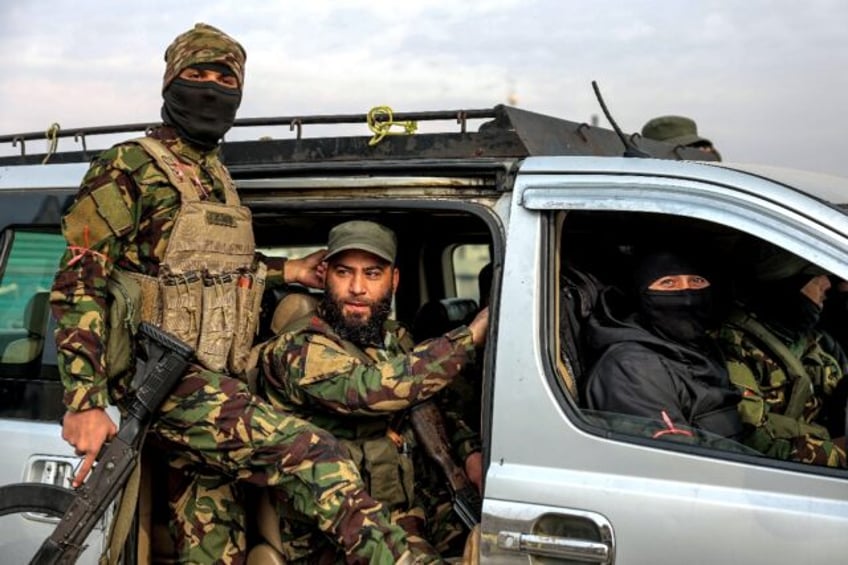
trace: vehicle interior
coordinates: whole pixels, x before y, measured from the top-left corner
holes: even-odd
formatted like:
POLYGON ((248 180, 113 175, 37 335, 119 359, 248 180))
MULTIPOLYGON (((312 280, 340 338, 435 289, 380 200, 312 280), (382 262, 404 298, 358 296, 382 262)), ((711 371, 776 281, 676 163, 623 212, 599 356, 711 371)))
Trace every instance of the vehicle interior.
MULTIPOLYGON (((297 208, 293 209, 254 209, 254 230, 258 249, 267 255, 296 258, 325 247, 329 231, 335 225, 352 219, 376 221, 394 230, 398 239, 397 265, 401 273, 393 307, 393 316, 413 331, 416 342, 439 335, 470 321, 480 308, 479 272, 492 260, 495 246, 488 212, 478 206, 388 209, 376 207, 346 211, 297 208)), ((167 530, 165 519, 166 508, 159 497, 143 496, 141 504, 142 525, 141 540, 149 540, 148 548, 139 543, 140 562, 145 562, 149 550, 155 562, 166 561, 173 553, 173 543, 167 530)), ((291 313, 284 314, 276 308, 288 296, 300 294, 320 298, 320 291, 295 285, 266 290, 263 300, 257 343, 270 339, 284 317, 291 319, 291 313)), ((264 545, 256 552, 269 560, 267 545, 279 544, 278 517, 257 493, 250 493, 251 504, 256 506, 250 515, 256 519, 249 533, 251 546, 264 545)), ((461 407, 468 412, 471 426, 480 429, 480 404, 461 407)), ((479 375, 471 393, 481 397, 479 375)), ((146 464, 155 467, 156 463, 148 459, 146 464)), ((462 382, 463 391, 471 384, 462 382)), ((152 473, 164 472, 164 467, 152 473)))
MULTIPOLYGON (((742 304, 757 290, 750 266, 752 254, 769 243, 728 226, 681 216, 638 212, 615 212, 571 211, 560 217, 560 274, 557 288, 560 299, 557 337, 562 391, 580 411, 589 427, 599 433, 622 432, 632 435, 634 427, 625 421, 636 417, 588 410, 585 394, 586 379, 598 357, 587 342, 586 329, 589 317, 597 304, 599 295, 607 288, 614 287, 623 291, 610 293, 619 311, 632 312, 636 308, 632 297, 622 290, 630 287, 636 258, 641 251, 653 249, 672 249, 686 254, 704 267, 713 290, 714 308, 713 316, 717 324, 726 318, 735 305, 742 304)), ((762 455, 733 441, 696 431, 696 441, 687 443, 757 456, 762 455)), ((829 320, 828 314, 838 305, 832 303, 830 311, 826 300, 822 317, 823 323, 829 320)), ((828 294, 833 297, 838 279, 831 274, 832 287, 828 294)), ((839 339, 838 331, 827 326, 828 330, 839 339)), ((842 435, 841 426, 837 426, 838 435, 842 435)), ((844 412, 844 406, 835 409, 844 412)))

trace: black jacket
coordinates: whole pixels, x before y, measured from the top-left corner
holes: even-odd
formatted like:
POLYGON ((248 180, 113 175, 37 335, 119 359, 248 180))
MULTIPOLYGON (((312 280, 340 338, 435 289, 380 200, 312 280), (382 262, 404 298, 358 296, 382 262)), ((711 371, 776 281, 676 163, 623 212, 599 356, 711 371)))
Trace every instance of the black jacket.
POLYGON ((586 385, 586 399, 589 409, 620 413, 660 420, 664 410, 676 425, 687 425, 726 437, 736 437, 742 429, 737 410, 740 395, 730 384, 723 358, 712 340, 705 340, 703 351, 662 338, 640 325, 635 314, 628 314, 622 304, 620 291, 609 287, 602 295, 589 321, 588 334, 589 345, 597 359, 589 374, 586 385))

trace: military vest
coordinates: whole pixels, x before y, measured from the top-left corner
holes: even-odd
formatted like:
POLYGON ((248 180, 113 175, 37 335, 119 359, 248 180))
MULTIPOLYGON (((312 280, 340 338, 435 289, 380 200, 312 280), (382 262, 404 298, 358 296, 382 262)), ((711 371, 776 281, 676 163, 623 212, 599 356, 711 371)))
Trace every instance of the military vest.
POLYGON ((241 374, 244 370, 258 324, 260 306, 267 270, 264 264, 255 262, 255 246, 250 209, 241 205, 232 179, 220 161, 213 161, 211 174, 224 183, 225 202, 208 201, 194 164, 185 162, 159 141, 147 137, 132 140, 148 153, 180 194, 181 202, 157 277, 129 273, 141 289, 141 319, 155 324, 195 348, 198 361, 208 369, 241 374))

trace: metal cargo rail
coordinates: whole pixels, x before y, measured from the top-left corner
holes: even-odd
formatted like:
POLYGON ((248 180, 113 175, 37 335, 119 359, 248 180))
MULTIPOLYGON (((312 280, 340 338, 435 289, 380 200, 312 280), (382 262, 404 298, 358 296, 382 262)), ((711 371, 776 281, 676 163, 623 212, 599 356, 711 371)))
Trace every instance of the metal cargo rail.
MULTIPOLYGON (((536 155, 622 156, 625 150, 624 142, 614 131, 584 123, 573 122, 505 105, 487 109, 456 110, 391 113, 390 109, 375 113, 248 118, 236 119, 233 131, 264 126, 287 126, 295 137, 287 139, 258 138, 254 140, 224 141, 221 156, 227 165, 234 168, 363 161, 373 162, 412 159, 436 159, 459 160, 518 158, 536 155), (313 125, 342 125, 346 124, 369 124, 375 136, 339 136, 303 137, 304 130, 313 125), (414 133, 419 122, 447 122, 454 122, 452 130, 436 133, 414 133), (483 121, 475 132, 468 129, 470 120, 483 121), (400 133, 391 127, 406 128, 400 133)), ((48 131, 0 135, 0 144, 9 143, 20 150, 20 154, 0 156, 0 166, 61 163, 88 162, 104 149, 88 147, 92 137, 117 134, 140 135, 158 123, 134 123, 121 125, 62 129, 55 124, 48 131), (26 141, 48 141, 48 152, 30 155, 26 149, 26 141), (72 138, 75 145, 70 151, 60 147, 60 140, 72 138)), ((712 160, 711 156, 695 149, 644 139, 636 132, 627 138, 632 145, 652 157, 677 160, 712 160)))

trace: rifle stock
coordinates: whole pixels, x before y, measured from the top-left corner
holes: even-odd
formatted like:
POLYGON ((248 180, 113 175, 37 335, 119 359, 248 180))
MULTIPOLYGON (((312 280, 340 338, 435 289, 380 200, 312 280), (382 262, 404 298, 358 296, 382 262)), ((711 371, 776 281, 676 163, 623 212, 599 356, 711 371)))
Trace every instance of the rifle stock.
POLYGON ((445 474, 453 494, 453 504, 454 510, 460 518, 470 529, 480 522, 481 499, 474 484, 469 480, 463 468, 456 464, 450 453, 448 436, 442 415, 431 399, 413 407, 410 412, 410 421, 418 439, 422 444, 426 453, 436 462, 445 474))
POLYGON ((194 353, 190 347, 169 334, 150 324, 141 323, 139 329, 145 359, 139 362, 136 370, 143 375, 140 385, 127 409, 127 414, 117 434, 101 451, 89 478, 76 492, 73 501, 53 532, 43 543, 29 565, 74 564, 85 547, 83 544, 91 531, 124 486, 137 461, 142 441, 154 414, 181 377, 194 353))

